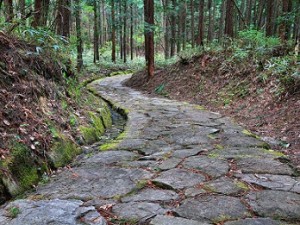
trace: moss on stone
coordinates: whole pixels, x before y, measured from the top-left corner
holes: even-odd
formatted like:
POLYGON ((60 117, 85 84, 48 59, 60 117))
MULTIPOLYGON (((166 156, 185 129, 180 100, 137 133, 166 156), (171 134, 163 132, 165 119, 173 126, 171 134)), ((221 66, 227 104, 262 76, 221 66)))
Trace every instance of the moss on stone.
POLYGON ((244 182, 238 181, 236 181, 234 182, 237 187, 245 191, 248 191, 249 189, 249 188, 244 182))
POLYGON ((104 151, 116 149, 119 143, 119 141, 111 141, 111 142, 101 145, 99 149, 102 151, 104 151))
POLYGON ((73 158, 77 155, 81 153, 81 149, 73 142, 66 137, 62 136, 64 137, 61 138, 53 144, 52 149, 50 156, 52 160, 54 165, 56 168, 61 167, 71 162, 73 158))
POLYGON ((106 103, 102 105, 104 106, 100 109, 100 113, 103 124, 105 128, 108 128, 112 126, 112 122, 111 113, 109 108, 107 104, 106 103))
POLYGON ((260 137, 245 129, 241 132, 244 134, 250 137, 257 138, 255 139, 260 139, 260 137))
POLYGON ((81 133, 86 144, 91 144, 99 140, 99 138, 100 134, 98 133, 94 127, 90 127, 80 126, 79 129, 81 133))
POLYGON ((42 172, 43 168, 39 168, 36 160, 32 158, 31 153, 27 146, 21 143, 16 142, 11 145, 11 156, 7 158, 1 163, 1 167, 3 167, 7 172, 4 174, 2 174, 2 181, 12 196, 15 196, 28 189, 38 182, 39 178, 38 168, 42 172))
POLYGON ((274 150, 270 149, 265 149, 264 151, 267 153, 271 154, 277 157, 286 157, 286 155, 279 151, 274 150))
POLYGON ((194 108, 198 110, 202 110, 200 111, 206 110, 204 106, 198 105, 194 105, 194 108))

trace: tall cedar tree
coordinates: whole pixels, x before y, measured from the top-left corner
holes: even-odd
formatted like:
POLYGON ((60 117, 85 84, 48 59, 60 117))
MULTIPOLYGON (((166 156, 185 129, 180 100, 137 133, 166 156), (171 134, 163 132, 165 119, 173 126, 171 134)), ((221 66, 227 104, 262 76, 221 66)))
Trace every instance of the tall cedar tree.
POLYGON ((204 44, 203 40, 204 36, 204 0, 200 0, 199 5, 199 11, 198 28, 197 45, 199 46, 203 46, 204 44))
POLYGON ((144 0, 144 7, 145 27, 145 32, 144 30, 145 36, 145 55, 147 67, 147 72, 148 78, 150 78, 154 76, 154 34, 153 30, 154 22, 154 0, 144 0))
POLYGON ((233 0, 226 0, 226 9, 225 26, 225 36, 228 37, 233 37, 234 35, 234 28, 233 30, 234 23, 233 18, 234 4, 233 0))
POLYGON ((115 0, 111 0, 111 14, 112 22, 111 27, 112 25, 111 29, 112 33, 111 31, 112 45, 112 54, 111 59, 112 57, 112 62, 116 63, 116 29, 115 12, 115 0))
POLYGON ((94 63, 98 62, 100 57, 99 54, 99 33, 98 29, 99 25, 98 12, 98 2, 99 1, 95 0, 93 2, 94 19, 94 63))
POLYGON ((57 13, 56 20, 57 24, 57 28, 56 30, 57 34, 62 36, 66 38, 67 40, 70 36, 70 28, 71 10, 71 0, 58 0, 57 13))
POLYGON ((76 43, 77 51, 77 70, 80 71, 81 71, 83 64, 83 60, 82 56, 83 50, 82 38, 81 23, 81 9, 80 0, 74 0, 75 4, 75 11, 76 29, 76 33, 77 39, 76 43))

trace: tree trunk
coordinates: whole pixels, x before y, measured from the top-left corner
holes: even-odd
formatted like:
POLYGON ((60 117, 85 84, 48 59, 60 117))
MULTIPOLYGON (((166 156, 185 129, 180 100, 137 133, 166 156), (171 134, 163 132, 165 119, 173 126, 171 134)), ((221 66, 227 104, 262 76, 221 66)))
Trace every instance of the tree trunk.
POLYGON ((181 16, 181 12, 182 8, 181 10, 182 5, 181 0, 178 4, 179 10, 177 14, 177 35, 176 40, 177 46, 176 50, 177 48, 177 52, 178 54, 181 50, 181 47, 182 29, 181 16))
POLYGON ((182 26, 181 24, 182 30, 182 49, 185 50, 186 48, 186 0, 184 0, 183 3, 181 14, 181 20, 182 26))
POLYGON ((209 23, 208 26, 208 32, 207 41, 210 42, 213 40, 213 23, 212 8, 212 0, 208 0, 208 6, 207 4, 208 10, 209 23))
POLYGON ((258 13, 256 27, 257 25, 257 29, 261 29, 263 26, 263 14, 265 6, 265 0, 260 0, 259 2, 258 13))
POLYGON ((134 44, 133 40, 134 30, 133 12, 133 3, 131 3, 130 8, 130 16, 131 14, 130 19, 130 57, 132 61, 134 57, 134 47, 133 43, 134 44))
POLYGON ((171 50, 170 54, 172 58, 175 54, 176 36, 176 0, 172 0, 172 5, 171 22, 171 50))
POLYGON ((12 22, 13 18, 13 1, 11 0, 4 0, 4 6, 5 12, 4 10, 5 18, 5 22, 10 23, 12 22))
POLYGON ((120 58, 123 59, 123 29, 122 24, 123 26, 122 19, 122 4, 121 0, 119 0, 119 18, 118 23, 119 27, 118 25, 119 31, 119 42, 120 54, 120 58))
POLYGON ((50 0, 43 0, 42 5, 42 9, 41 16, 42 14, 41 22, 41 26, 45 26, 47 25, 48 17, 49 12, 50 0))
POLYGON ((111 9, 112 25, 112 34, 111 32, 112 36, 112 62, 116 63, 116 30, 115 13, 115 0, 111 0, 111 9))
POLYGON ((194 0, 190 0, 191 14, 191 43, 193 49, 195 46, 195 25, 194 10, 194 0))
POLYGON ((252 7, 252 0, 247 0, 246 8, 245 19, 245 23, 248 28, 249 28, 251 23, 252 7))
POLYGON ((82 68, 83 64, 83 60, 82 56, 83 50, 81 28, 81 11, 80 0, 75 0, 75 11, 76 29, 76 33, 77 39, 76 43, 77 51, 77 70, 80 72, 82 68))
POLYGON ((123 60, 125 64, 127 61, 127 3, 126 3, 127 1, 125 0, 124 2, 124 6, 123 10, 124 14, 123 21, 123 29, 124 27, 123 36, 124 34, 123 39, 123 53, 124 55, 123 60))
MULTIPOLYGON (((296 43, 298 39, 299 42, 300 40, 300 14, 298 14, 300 13, 296 14, 294 22, 293 37, 296 43)), ((296 3, 295 10, 296 8, 296 12, 299 12, 300 10, 300 0, 298 0, 296 3)))
POLYGON ((99 61, 100 56, 99 55, 99 39, 98 22, 98 9, 97 11, 98 7, 97 0, 94 0, 93 3, 94 19, 94 62, 95 64, 98 60, 99 61))
POLYGON ((234 32, 233 25, 234 27, 233 20, 233 11, 234 5, 233 0, 226 0, 226 9, 225 26, 225 33, 224 31, 225 36, 230 37, 234 37, 234 32))
POLYGON ((169 4, 169 0, 162 0, 163 5, 164 21, 164 51, 165 59, 168 59, 170 56, 170 42, 169 33, 170 35, 169 28, 169 24, 170 26, 169 19, 169 14, 168 10, 169 4))
POLYGON ((66 38, 67 40, 70 36, 70 18, 71 14, 70 9, 71 6, 70 1, 72 0, 59 0, 58 3, 56 20, 57 22, 57 26, 56 33, 66 38))
POLYGON ((197 46, 202 46, 204 45, 203 41, 204 29, 204 0, 200 0, 199 5, 199 11, 198 28, 198 33, 197 40, 196 42, 197 46))
POLYGON ((152 78, 154 75, 154 34, 153 30, 154 22, 154 0, 144 0, 144 7, 145 27, 145 59, 146 57, 147 70, 148 78, 152 78))
POLYGON ((226 6, 225 4, 226 0, 224 0, 222 1, 221 10, 221 14, 219 22, 219 27, 218 38, 219 42, 221 42, 223 37, 224 31, 224 26, 225 16, 226 6))
POLYGON ((287 0, 283 0, 282 3, 282 16, 281 14, 282 20, 279 27, 279 35, 282 42, 283 43, 285 43, 286 42, 288 38, 287 33, 287 25, 286 18, 289 8, 289 1, 287 0))
POLYGON ((42 12, 42 0, 35 0, 34 5, 34 17, 33 21, 31 25, 35 28, 39 26, 41 26, 42 12))
POLYGON ((266 0, 266 36, 272 36, 273 34, 273 25, 274 27, 273 18, 274 4, 273 0, 266 0))

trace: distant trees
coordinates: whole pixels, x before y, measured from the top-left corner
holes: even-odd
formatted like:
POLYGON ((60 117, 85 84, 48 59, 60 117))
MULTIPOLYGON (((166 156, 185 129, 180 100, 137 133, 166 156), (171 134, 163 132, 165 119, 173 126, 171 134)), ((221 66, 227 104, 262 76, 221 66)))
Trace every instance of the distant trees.
POLYGON ((62 36, 67 40, 74 42, 72 36, 81 41, 77 42, 78 55, 82 54, 83 47, 93 50, 95 63, 101 60, 101 48, 111 50, 109 57, 112 62, 133 60, 135 56, 140 56, 152 51, 149 47, 149 38, 155 38, 153 50, 163 53, 166 59, 174 56, 182 50, 206 45, 216 41, 222 44, 225 37, 232 40, 239 35, 239 31, 253 29, 263 32, 269 37, 279 37, 283 43, 290 39, 296 39, 300 34, 300 0, 159 0, 153 1, 153 5, 155 25, 149 19, 149 15, 144 14, 152 5, 152 1, 138 0, 89 0, 83 1, 75 0, 20 0, 16 1, 8 0, 0 0, 0 14, 2 23, 31 26, 38 29, 44 28, 62 36), (149 25, 144 33, 144 22, 149 25), (78 11, 78 2, 80 2, 80 10, 78 11))

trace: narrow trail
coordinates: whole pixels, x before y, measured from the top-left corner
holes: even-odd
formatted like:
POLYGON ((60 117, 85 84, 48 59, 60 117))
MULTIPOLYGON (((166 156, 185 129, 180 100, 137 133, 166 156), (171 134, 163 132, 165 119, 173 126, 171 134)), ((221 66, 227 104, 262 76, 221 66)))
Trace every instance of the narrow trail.
POLYGON ((13 201, 0 210, 0 224, 23 225, 41 224, 62 225, 85 224, 108 224, 105 217, 115 218, 115 222, 109 224, 121 224, 117 218, 136 224, 167 225, 204 225, 211 224, 240 225, 260 225, 300 224, 300 179, 289 164, 285 156, 280 153, 264 148, 266 144, 250 134, 229 119, 216 113, 206 111, 197 106, 186 103, 157 98, 150 98, 121 84, 129 76, 117 76, 93 82, 91 86, 99 95, 116 106, 124 109, 128 114, 127 125, 122 140, 107 146, 108 151, 95 151, 82 156, 72 164, 72 168, 64 170, 45 185, 38 187, 36 191, 25 199, 13 201), (14 218, 10 217, 14 208, 19 208, 14 218))

